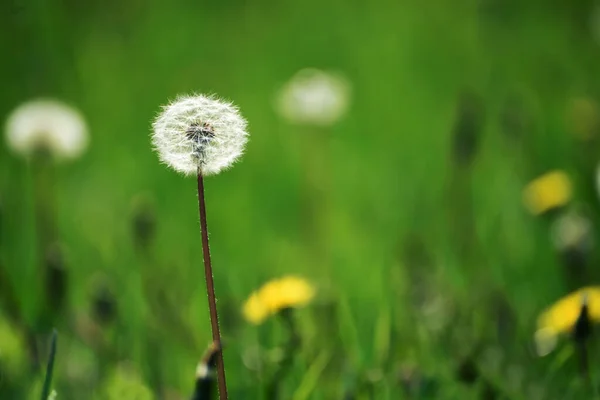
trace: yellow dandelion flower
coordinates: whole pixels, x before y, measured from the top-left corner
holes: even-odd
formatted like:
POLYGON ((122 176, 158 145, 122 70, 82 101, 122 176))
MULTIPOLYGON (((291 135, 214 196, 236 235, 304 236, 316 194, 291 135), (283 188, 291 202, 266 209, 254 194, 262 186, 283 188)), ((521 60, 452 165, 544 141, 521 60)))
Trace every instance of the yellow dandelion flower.
POLYGON ((246 319, 250 322, 254 324, 259 324, 269 316, 269 312, 267 308, 262 302, 260 298, 257 293, 253 293, 246 302, 243 308, 243 313, 246 319))
POLYGON ((527 208, 532 214, 537 215, 541 214, 549 210, 565 205, 571 200, 572 194, 572 187, 571 182, 567 174, 563 171, 555 170, 547 173, 529 183, 524 190, 523 195, 523 200, 527 208))
POLYGON ((309 303, 314 296, 315 291, 312 285, 304 279, 292 276, 288 276, 270 281, 263 285, 259 290, 252 293, 244 305, 243 310, 244 317, 250 322, 254 324, 260 324, 268 317, 286 308, 293 308, 303 306, 309 303))
POLYGON ((580 289, 564 297, 554 304, 542 312, 537 321, 537 330, 535 334, 535 341, 539 355, 546 355, 553 349, 557 341, 557 337, 561 334, 567 334, 571 332, 580 315, 584 301, 587 302, 589 318, 593 322, 600 322, 600 286, 592 286, 580 289))

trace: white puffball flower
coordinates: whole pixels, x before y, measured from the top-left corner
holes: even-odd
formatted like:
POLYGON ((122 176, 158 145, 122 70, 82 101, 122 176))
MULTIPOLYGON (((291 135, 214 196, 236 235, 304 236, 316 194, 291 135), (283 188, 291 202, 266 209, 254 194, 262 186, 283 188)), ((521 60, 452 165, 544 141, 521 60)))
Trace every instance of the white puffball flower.
POLYGON ((29 156, 39 150, 46 150, 57 159, 73 159, 78 157, 86 150, 88 143, 88 131, 86 123, 79 111, 60 101, 49 99, 39 99, 27 102, 19 106, 8 116, 6 124, 6 138, 9 148, 15 152, 24 156, 29 156))
POLYGON ((340 74, 310 68, 301 70, 294 75, 280 90, 277 100, 277 109, 283 117, 294 123, 322 126, 330 126, 339 120, 348 110, 351 90, 349 82, 340 74))
POLYGON ((592 229, 593 227, 591 221, 580 213, 572 211, 561 216, 552 224, 551 231, 551 235, 555 248, 562 251, 571 248, 579 248, 583 250, 588 249, 592 246, 593 242, 592 237, 592 229))
POLYGON ((152 143, 161 161, 177 171, 187 175, 200 173, 204 176, 214 175, 232 166, 242 155, 248 139, 247 122, 241 115, 238 108, 232 104, 219 99, 213 96, 197 95, 179 97, 164 108, 153 123, 152 143))

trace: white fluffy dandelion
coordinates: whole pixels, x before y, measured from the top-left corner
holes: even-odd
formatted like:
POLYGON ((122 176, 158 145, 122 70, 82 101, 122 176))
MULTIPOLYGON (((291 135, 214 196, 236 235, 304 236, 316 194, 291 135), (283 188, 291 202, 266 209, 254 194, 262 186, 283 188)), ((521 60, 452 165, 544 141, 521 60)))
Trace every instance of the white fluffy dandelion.
POLYGON ((219 350, 215 353, 216 361, 217 381, 219 389, 219 399, 224 400, 228 399, 225 371, 221 346, 221 338, 209 245, 204 184, 204 176, 213 175, 231 166, 242 154, 248 138, 247 123, 236 107, 213 96, 194 95, 180 97, 164 108, 153 124, 152 141, 161 161, 177 171, 189 175, 195 174, 197 178, 198 199, 205 277, 213 341, 219 350))
POLYGON ((77 110, 57 100, 45 99, 40 99, 27 102, 16 108, 9 116, 6 123, 6 139, 9 147, 15 152, 24 156, 29 156, 40 150, 47 151, 57 159, 73 159, 79 157, 86 149, 88 142, 88 131, 84 118, 77 110))
POLYGON ((211 96, 194 95, 192 96, 182 96, 163 108, 163 110, 153 123, 152 143, 159 155, 160 160, 175 170, 188 175, 200 173, 205 176, 217 174, 221 171, 231 166, 242 154, 249 135, 246 130, 247 123, 235 106, 211 96))
POLYGON ((329 72, 311 68, 300 70, 284 85, 279 93, 276 106, 280 114, 285 118, 294 123, 322 126, 329 126, 338 121, 346 112, 349 106, 350 98, 350 84, 341 74, 329 72))
POLYGON ((592 231, 593 227, 591 221, 579 212, 575 211, 571 211, 561 216, 552 224, 551 231, 552 238, 555 248, 562 251, 571 248, 577 248, 583 250, 587 250, 591 248, 593 244, 592 231))

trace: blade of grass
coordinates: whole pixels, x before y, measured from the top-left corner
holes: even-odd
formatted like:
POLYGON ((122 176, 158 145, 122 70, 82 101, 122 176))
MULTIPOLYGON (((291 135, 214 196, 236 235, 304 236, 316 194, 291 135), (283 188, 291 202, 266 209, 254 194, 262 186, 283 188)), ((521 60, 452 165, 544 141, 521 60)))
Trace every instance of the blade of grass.
POLYGON ((315 361, 310 367, 304 376, 298 388, 292 397, 292 400, 305 400, 310 398, 311 394, 316 388, 319 378, 330 360, 331 356, 330 351, 324 351, 319 355, 315 361))
POLYGON ((45 378, 44 383, 42 390, 41 400, 47 400, 50 395, 51 389, 52 379, 55 360, 56 355, 57 339, 57 332, 55 328, 52 333, 50 346, 50 350, 49 357, 47 365, 45 378))
POLYGON ((388 307, 382 307, 381 313, 378 319, 375 327, 374 342, 374 348, 377 365, 382 366, 387 360, 389 356, 390 350, 391 317, 388 307))

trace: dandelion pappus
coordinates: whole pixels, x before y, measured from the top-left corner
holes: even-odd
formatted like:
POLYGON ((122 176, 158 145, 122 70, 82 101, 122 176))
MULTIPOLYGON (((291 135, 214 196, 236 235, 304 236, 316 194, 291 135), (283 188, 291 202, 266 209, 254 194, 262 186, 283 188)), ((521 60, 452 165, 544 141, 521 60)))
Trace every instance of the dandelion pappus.
POLYGON ((215 136, 214 130, 210 124, 205 122, 201 124, 199 123, 192 123, 186 131, 186 137, 193 141, 194 147, 193 152, 196 157, 203 163, 204 153, 206 147, 215 136))

